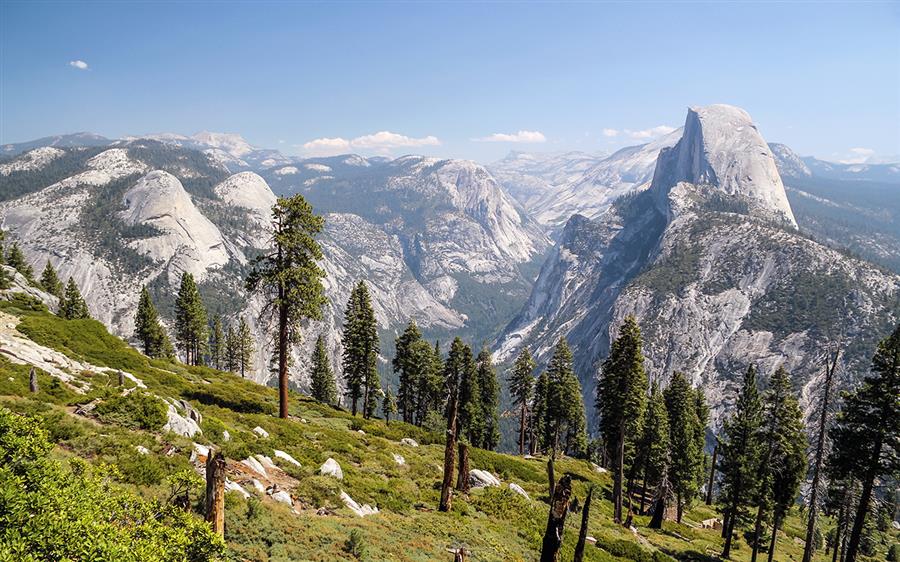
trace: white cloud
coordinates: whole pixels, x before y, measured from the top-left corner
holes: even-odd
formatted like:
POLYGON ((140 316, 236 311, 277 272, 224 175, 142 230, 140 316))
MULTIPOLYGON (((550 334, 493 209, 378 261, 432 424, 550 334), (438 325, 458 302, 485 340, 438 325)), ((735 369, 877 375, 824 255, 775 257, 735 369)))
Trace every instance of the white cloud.
POLYGON ((538 131, 531 131, 521 130, 515 133, 495 133, 488 136, 472 139, 477 142, 499 142, 522 143, 541 143, 546 142, 546 138, 544 134, 538 131))
POLYGON ((425 146, 435 146, 440 145, 439 139, 433 135, 420 138, 411 137, 387 131, 382 131, 371 134, 363 135, 349 140, 340 137, 315 139, 300 145, 304 151, 312 155, 333 155, 350 152, 355 150, 370 151, 381 153, 387 153, 396 148, 413 148, 425 146))
POLYGON ((610 128, 604 128, 602 131, 603 136, 608 137, 614 137, 618 136, 619 132, 618 130, 610 128))
POLYGON ((399 134, 386 131, 382 131, 373 134, 365 135, 352 139, 351 144, 354 148, 373 149, 383 149, 402 148, 440 145, 439 138, 432 136, 428 136, 420 138, 414 138, 399 134))
POLYGON ((849 150, 849 155, 838 161, 843 164, 860 164, 869 161, 875 154, 875 150, 868 148, 856 147, 849 150))
POLYGON ((665 125, 660 125, 649 129, 639 130, 633 130, 625 129, 623 132, 633 139, 649 139, 659 137, 672 132, 677 128, 665 125))
POLYGON ((89 67, 87 63, 85 61, 81 60, 73 60, 68 63, 70 66, 80 70, 87 70, 89 67))

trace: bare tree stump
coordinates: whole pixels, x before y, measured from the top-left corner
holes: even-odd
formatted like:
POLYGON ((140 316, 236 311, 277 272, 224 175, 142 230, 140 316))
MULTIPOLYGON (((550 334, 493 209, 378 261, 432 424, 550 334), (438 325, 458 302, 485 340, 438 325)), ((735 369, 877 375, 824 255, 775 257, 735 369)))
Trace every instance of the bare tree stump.
POLYGON ((468 494, 470 490, 469 481, 469 477, 468 479, 470 468, 469 463, 468 448, 466 444, 461 441, 458 445, 458 452, 459 456, 458 465, 458 471, 456 489, 464 494, 468 494))
POLYGON ((547 525, 543 541, 540 562, 557 562, 559 558, 559 553, 563 540, 564 525, 566 516, 569 510, 569 502, 571 494, 571 479, 569 475, 564 475, 554 487, 554 492, 551 502, 547 525))
POLYGON ((125 385, 125 377, 123 371, 119 370, 118 373, 118 386, 120 387, 124 387, 125 385))
POLYGON ((594 489, 592 485, 588 490, 582 512, 582 518, 578 541, 574 553, 573 562, 583 562, 584 550, 587 536, 590 506, 594 489))
POLYGON ((224 538, 224 519, 225 477, 226 463, 222 452, 213 453, 211 449, 206 464, 206 500, 205 505, 206 521, 211 523, 214 532, 224 538))
POLYGON ((455 551, 454 562, 467 562, 468 558, 468 554, 465 548, 461 547, 455 551))
POLYGON ((37 374, 35 367, 32 366, 30 370, 29 381, 29 388, 31 393, 35 393, 39 392, 39 388, 37 374))

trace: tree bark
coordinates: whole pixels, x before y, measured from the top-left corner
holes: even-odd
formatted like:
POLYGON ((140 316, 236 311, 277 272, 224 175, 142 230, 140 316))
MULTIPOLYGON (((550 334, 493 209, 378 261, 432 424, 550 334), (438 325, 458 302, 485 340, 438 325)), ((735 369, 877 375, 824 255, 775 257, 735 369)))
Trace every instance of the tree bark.
POLYGON ((683 511, 683 503, 681 493, 680 491, 676 491, 676 520, 679 525, 682 521, 683 511))
POLYGON ((546 530, 543 538, 540 562, 557 562, 559 558, 559 553, 563 540, 565 519, 569 509, 569 502, 571 494, 571 479, 569 475, 564 475, 554 487, 554 493, 552 497, 546 530))
POLYGON ((521 409, 520 424, 519 447, 519 454, 524 456, 525 448, 526 422, 527 414, 527 404, 523 401, 521 409))
POLYGON ((466 562, 468 559, 468 554, 465 548, 459 547, 461 548, 457 549, 454 555, 454 562, 466 562))
POLYGON ((547 471, 549 483, 549 493, 548 495, 551 500, 554 496, 555 488, 554 464, 554 460, 555 454, 550 457, 547 466, 547 471))
POLYGON ((754 527, 754 531, 751 556, 751 562, 756 562, 759 546, 759 542, 762 528, 763 508, 762 503, 758 507, 754 527))
POLYGON ((222 452, 214 453, 211 448, 206 463, 206 486, 205 515, 206 521, 210 523, 214 532, 220 537, 224 537, 224 492, 226 463, 222 452))
POLYGON ((125 379, 124 374, 120 369, 118 372, 118 386, 120 387, 124 387, 125 385, 125 379))
POLYGON ((39 392, 39 388, 37 374, 35 367, 32 366, 30 370, 29 381, 29 388, 31 393, 35 393, 39 392))
POLYGON ((845 562, 855 562, 863 528, 871 497, 875 477, 878 470, 879 460, 881 455, 882 443, 880 438, 876 443, 865 477, 853 525, 849 539, 845 558, 845 562))
POLYGON ((767 558, 767 562, 773 562, 773 558, 776 545, 776 538, 779 527, 781 522, 781 518, 776 514, 773 520, 772 532, 770 542, 767 558))
POLYGON ((468 447, 465 443, 461 442, 458 445, 458 452, 459 456, 458 465, 458 471, 456 489, 465 494, 469 494, 469 479, 468 477, 470 468, 469 464, 468 447))
POLYGON ((668 483, 667 476, 664 474, 657 487, 653 504, 653 514, 650 522, 648 526, 653 529, 661 529, 665 516, 666 506, 666 502, 668 495, 668 483))
POLYGON ((446 512, 450 511, 452 500, 452 486, 455 461, 458 399, 455 392, 451 399, 450 417, 446 434, 446 439, 443 478, 439 507, 439 511, 446 512))
POLYGON ((813 541, 816 524, 817 505, 820 480, 820 475, 824 454, 825 439, 829 399, 834 373, 840 353, 837 349, 829 362, 826 356, 826 376, 822 408, 818 428, 817 444, 813 470, 813 478, 811 490, 807 530, 802 562, 811 562, 813 551, 813 541))
POLYGON ((573 562, 583 562, 584 551, 587 535, 589 519, 589 513, 594 489, 592 485, 588 490, 582 512, 582 518, 578 541, 574 553, 573 562))
POLYGON ((616 445, 616 452, 613 493, 614 511, 614 521, 619 524, 622 524, 623 490, 624 453, 625 437, 625 428, 623 422, 619 429, 618 441, 616 445))
POLYGON ((706 505, 712 505, 712 495, 715 476, 717 457, 719 445, 718 446, 718 439, 714 447, 712 458, 710 473, 705 501, 706 505))

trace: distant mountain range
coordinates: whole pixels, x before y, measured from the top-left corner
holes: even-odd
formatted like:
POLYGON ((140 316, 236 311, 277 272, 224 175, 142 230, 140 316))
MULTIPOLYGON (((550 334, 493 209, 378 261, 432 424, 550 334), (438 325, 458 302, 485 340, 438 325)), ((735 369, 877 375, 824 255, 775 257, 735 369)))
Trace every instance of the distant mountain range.
MULTIPOLYGON (((305 343, 297 353, 293 378, 302 387, 313 336, 324 331, 335 361, 339 364, 342 311, 354 280, 369 281, 381 333, 385 376, 395 334, 411 319, 442 343, 455 334, 495 348, 498 360, 508 360, 526 344, 543 360, 558 336, 570 338, 586 393, 592 392, 596 368, 625 313, 636 313, 644 329, 652 377, 665 378, 674 369, 686 370, 720 408, 729 402, 735 374, 749 362, 760 363, 766 373, 785 360, 808 399, 816 374, 816 352, 838 325, 848 340, 870 342, 897 318, 900 263, 900 171, 896 165, 843 165, 798 156, 786 146, 765 143, 745 111, 725 106, 692 109, 683 128, 647 144, 625 148, 610 155, 578 152, 538 154, 516 152, 490 165, 415 156, 367 158, 355 155, 303 159, 252 146, 237 134, 153 135, 112 140, 84 132, 0 147, 0 218, 37 270, 49 259, 64 277, 73 276, 83 289, 93 314, 122 336, 130 337, 139 288, 147 284, 169 320, 175 287, 183 270, 194 273, 212 311, 253 321, 260 348, 254 377, 267 381, 269 339, 255 321, 261 303, 244 295, 241 281, 250 258, 268 243, 268 211, 277 196, 302 193, 327 220, 322 242, 329 304, 323 322, 307 325, 305 343)), ((846 357, 846 381, 870 351, 861 345, 846 357)))

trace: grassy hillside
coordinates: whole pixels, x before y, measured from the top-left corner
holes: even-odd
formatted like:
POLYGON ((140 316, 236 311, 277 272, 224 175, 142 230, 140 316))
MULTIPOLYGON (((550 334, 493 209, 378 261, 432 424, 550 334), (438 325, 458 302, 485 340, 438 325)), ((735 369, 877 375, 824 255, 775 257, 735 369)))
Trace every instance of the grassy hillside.
MULTIPOLYGON (((69 373, 76 378, 68 385, 42 371, 38 371, 39 392, 29 393, 29 365, 18 365, 0 353, 0 407, 37 417, 56 445, 52 455, 61 460, 84 459, 95 465, 109 464, 117 484, 142 496, 167 501, 173 494, 170 476, 200 467, 189 460, 195 443, 220 447, 228 458, 231 478, 236 479, 237 462, 254 454, 270 456, 278 466, 278 479, 295 499, 291 508, 244 484, 251 498, 229 491, 226 502, 226 538, 229 560, 347 560, 355 550, 361 559, 414 561, 453 560, 448 550, 465 545, 474 560, 536 560, 547 515, 547 482, 545 461, 473 449, 470 466, 492 472, 502 480, 502 487, 476 489, 467 497, 455 497, 452 514, 437 512, 443 453, 442 437, 400 422, 366 421, 294 393, 288 421, 273 417, 277 403, 276 391, 211 369, 147 359, 93 320, 63 321, 33 303, 19 298, 0 302, 0 320, 16 325, 17 333, 82 363, 113 370, 92 369, 69 373), (202 414, 202 433, 192 439, 161 431, 165 407, 159 399, 184 399, 202 414), (122 398, 117 369, 131 373, 147 387, 122 398), (360 518, 342 503, 341 490, 360 503, 379 507, 378 513, 360 518), (319 467, 331 457, 343 468, 343 481, 319 475, 319 467), (75 406, 102 399, 90 417, 74 414, 75 406), (300 468, 275 456, 276 448, 299 460, 300 468), (530 500, 508 489, 509 482, 519 484, 530 496, 530 500), (418 448, 399 443, 404 436, 417 440, 418 448), (261 426, 270 436, 264 439, 252 431, 261 426), (403 456, 405 463, 399 465, 394 455, 403 456)), ((648 530, 646 517, 636 517, 636 533, 612 523, 611 479, 584 460, 562 459, 556 464, 557 475, 572 473, 575 496, 582 502, 588 485, 598 484, 600 501, 593 502, 589 532, 598 542, 587 547, 585 560, 715 560, 722 543, 718 531, 699 529, 699 522, 717 515, 711 508, 700 505, 687 512, 684 525, 666 521, 663 531, 648 530)), ((804 522, 793 514, 778 539, 777 560, 800 560, 804 522)), ((573 512, 568 519, 562 560, 571 560, 581 515, 573 512)), ((738 542, 734 560, 749 560, 750 551, 743 536, 738 542)), ((201 490, 191 495, 192 509, 199 514, 201 490)), ((125 388, 134 388, 138 382, 125 378, 125 388)), ((831 560, 823 554, 815 560, 831 560)))

